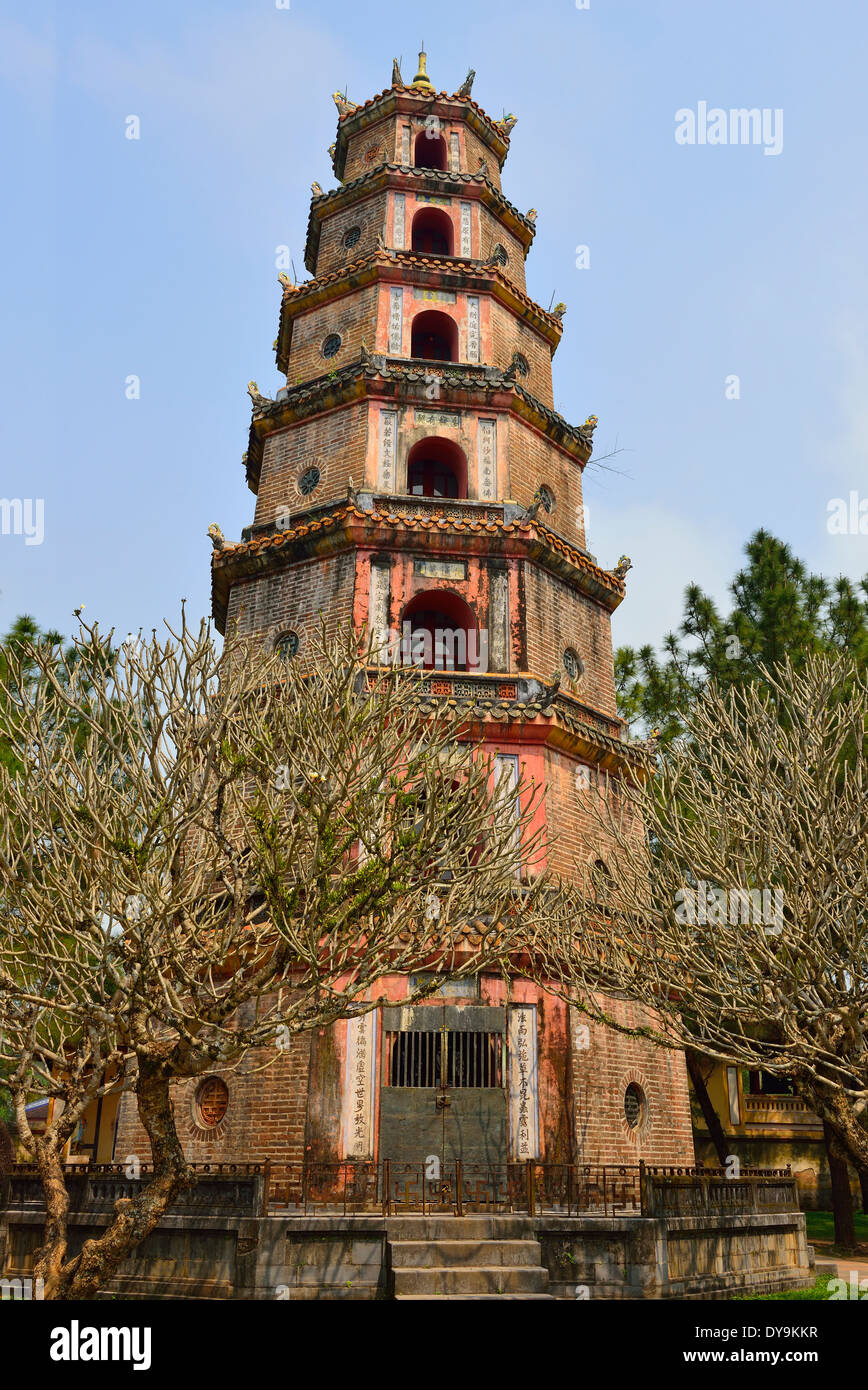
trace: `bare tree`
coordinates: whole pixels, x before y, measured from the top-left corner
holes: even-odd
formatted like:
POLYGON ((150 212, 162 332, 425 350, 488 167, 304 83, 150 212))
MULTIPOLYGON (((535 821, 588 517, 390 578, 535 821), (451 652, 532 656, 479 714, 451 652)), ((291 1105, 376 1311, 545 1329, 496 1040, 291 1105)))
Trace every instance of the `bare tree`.
POLYGON ((789 1077, 860 1170, 868 1163, 868 811, 865 745, 868 726, 868 686, 856 666, 843 657, 813 657, 798 672, 789 661, 764 673, 764 684, 733 688, 727 695, 710 686, 685 718, 686 734, 664 750, 645 745, 637 775, 617 799, 602 795, 593 808, 598 853, 607 861, 612 889, 605 906, 594 891, 577 892, 568 911, 536 933, 535 952, 544 973, 557 977, 556 988, 588 1013, 625 1032, 607 1005, 606 995, 624 994, 648 1007, 647 1022, 637 1031, 664 1046, 694 1048, 713 1058, 789 1077))
POLYGON ((35 1269, 48 1297, 91 1297, 193 1179, 177 1132, 169 1094, 173 1081, 237 1065, 246 1054, 292 1034, 376 1007, 383 975, 422 971, 461 975, 507 959, 526 924, 556 900, 537 867, 540 843, 537 790, 498 779, 490 757, 472 740, 460 715, 432 696, 424 672, 379 666, 353 633, 310 638, 301 657, 288 661, 235 639, 219 655, 205 626, 194 632, 183 621, 177 633, 116 648, 95 629, 84 629, 73 661, 35 649, 9 655, 16 709, 0 733, 15 742, 17 768, 0 769, 0 1044, 21 1142, 39 1169, 48 1215, 35 1269), (120 1200, 106 1232, 69 1257, 64 1149, 88 1107, 118 1084, 133 1089, 153 1154, 153 1174, 133 1199, 120 1200), (56 1100, 43 1135, 29 1127, 25 1104, 36 1093, 56 1100), (17 660, 35 661, 39 679, 16 683, 17 660))

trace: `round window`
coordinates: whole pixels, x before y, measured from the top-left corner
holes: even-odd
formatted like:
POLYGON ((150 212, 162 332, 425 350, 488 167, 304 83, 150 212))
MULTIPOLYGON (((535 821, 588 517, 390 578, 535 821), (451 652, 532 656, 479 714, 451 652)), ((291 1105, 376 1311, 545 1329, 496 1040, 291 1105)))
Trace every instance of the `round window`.
POLYGON ((508 265, 509 261, 508 253, 502 244, 498 243, 493 247, 492 260, 497 264, 503 266, 508 265))
POLYGON ((541 505, 545 512, 550 514, 554 511, 555 505, 555 497, 553 491, 544 485, 539 488, 539 496, 541 505))
POLYGON ((333 358, 339 351, 342 344, 342 339, 340 335, 336 333, 332 333, 325 338, 322 345, 322 355, 327 358, 333 358))
POLYGON ((346 248, 352 248, 359 242, 361 235, 361 227, 356 225, 349 228, 344 235, 343 239, 343 243, 346 248))
POLYGON ((221 1078, 213 1076, 204 1080, 197 1089, 195 1102, 199 1123, 205 1128, 215 1128, 223 1119, 227 1111, 229 1095, 227 1086, 221 1078))
POLYGON ((513 356, 513 363, 518 374, 523 377, 528 377, 530 373, 530 367, 527 359, 521 352, 515 352, 513 356))
POLYGON ((634 1130, 641 1125, 645 1117, 647 1105, 645 1096, 640 1086, 631 1082, 626 1089, 624 1097, 624 1111, 628 1126, 634 1130))
POLYGON ((275 653, 283 659, 288 660, 295 656, 299 648, 299 637, 297 633, 290 630, 279 634, 274 640, 273 644, 275 653))
POLYGON ((564 669, 569 679, 574 682, 579 680, 584 670, 583 664, 577 652, 571 646, 564 650, 562 659, 564 669))
POLYGON ((321 473, 318 467, 312 466, 303 471, 298 480, 298 490, 304 497, 312 494, 319 484, 321 479, 321 473))

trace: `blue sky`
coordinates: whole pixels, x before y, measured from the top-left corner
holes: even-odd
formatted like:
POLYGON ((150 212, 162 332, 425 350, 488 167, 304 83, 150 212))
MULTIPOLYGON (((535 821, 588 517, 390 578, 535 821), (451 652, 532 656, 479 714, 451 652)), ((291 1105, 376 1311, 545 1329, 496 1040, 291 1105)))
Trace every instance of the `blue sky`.
POLYGON ((721 596, 750 533, 766 525, 818 570, 860 577, 868 572, 868 536, 828 534, 829 499, 868 494, 868 298, 864 91, 868 57, 868 9, 863 0, 729 0, 593 0, 581 11, 573 1, 412 4, 256 0, 0 5, 0 117, 7 138, 4 162, 1 497, 44 498, 44 543, 28 546, 22 535, 0 535, 0 631, 22 610, 69 633, 74 606, 125 634, 176 616, 183 596, 194 616, 209 611, 209 522, 234 539, 253 514, 241 464, 249 421, 248 379, 270 395, 280 382, 271 351, 280 306, 274 248, 288 242, 301 275, 311 180, 334 187, 327 153, 337 122, 330 92, 343 87, 358 102, 389 85, 393 54, 410 77, 424 37, 434 86, 451 91, 475 67, 474 97, 493 115, 518 115, 503 179, 507 197, 540 213, 527 277, 538 301, 566 300, 565 336, 555 359, 555 404, 574 423, 596 413, 598 453, 618 448, 619 475, 588 469, 589 546, 608 567, 626 550, 635 563, 614 627, 616 642, 656 641, 679 620, 683 587, 692 579, 721 596), (676 144, 676 110, 708 106, 782 109, 784 148, 676 144), (141 399, 125 399, 125 378, 140 377, 141 399), (141 139, 125 139, 127 116, 140 117, 141 139), (740 399, 726 399, 726 378, 739 376, 740 399), (589 246, 589 269, 576 269, 577 245, 589 246))

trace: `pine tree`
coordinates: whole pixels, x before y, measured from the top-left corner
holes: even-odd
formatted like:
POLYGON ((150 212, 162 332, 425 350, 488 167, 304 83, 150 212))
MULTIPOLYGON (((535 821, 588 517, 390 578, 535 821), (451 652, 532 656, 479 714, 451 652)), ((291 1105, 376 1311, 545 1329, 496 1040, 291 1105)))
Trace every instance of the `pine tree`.
MULTIPOLYGON (((655 730, 662 745, 684 732, 683 715, 712 679, 722 690, 746 683, 764 683, 764 672, 788 657, 798 671, 812 653, 848 653, 861 671, 868 667, 868 575, 856 586, 843 576, 832 581, 810 572, 787 544, 761 528, 745 546, 747 561, 730 584, 733 606, 725 617, 697 583, 690 583, 685 590, 684 616, 678 631, 663 638, 661 656, 650 646, 618 649, 614 658, 619 711, 633 733, 655 730)), ((841 1161, 826 1135, 827 1154, 832 1175, 836 1244, 852 1245, 853 1217, 846 1163, 841 1161)), ((868 1174, 860 1174, 864 1191, 868 1185, 868 1174)))
POLYGON ((657 729, 661 742, 667 742, 683 730, 683 713, 712 678, 724 689, 746 681, 762 680, 762 667, 773 667, 788 655, 799 670, 810 653, 848 652, 862 670, 868 663, 868 575, 858 586, 842 576, 833 581, 811 573, 788 545, 765 530, 758 530, 746 545, 747 564, 736 573, 730 587, 733 606, 725 616, 695 582, 686 587, 684 616, 677 633, 670 633, 662 640, 660 656, 650 644, 637 649, 619 648, 614 659, 620 713, 635 732, 657 729))

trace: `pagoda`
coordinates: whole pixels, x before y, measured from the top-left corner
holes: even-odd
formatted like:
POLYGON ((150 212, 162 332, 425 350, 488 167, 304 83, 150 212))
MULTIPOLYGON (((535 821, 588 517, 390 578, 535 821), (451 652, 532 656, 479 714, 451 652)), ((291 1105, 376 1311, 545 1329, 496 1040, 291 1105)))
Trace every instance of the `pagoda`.
MULTIPOLYGON (((336 187, 313 185, 304 260, 311 277, 297 285, 283 272, 276 361, 287 382, 271 400, 250 383, 253 408, 245 470, 256 513, 237 544, 215 538, 212 609, 218 629, 253 634, 291 659, 321 622, 382 634, 384 660, 421 661, 432 671, 432 693, 461 707, 509 776, 524 765, 531 780, 546 787, 547 853, 552 869, 568 876, 591 855, 590 797, 617 783, 633 756, 616 708, 610 616, 625 596, 626 557, 606 570, 587 549, 581 489, 597 419, 570 425, 554 408, 552 372, 566 305, 545 309, 527 293, 525 268, 538 213, 516 209, 500 186, 516 117, 492 118, 472 99, 473 71, 452 94, 434 89, 423 52, 413 81, 405 82, 396 62, 389 88, 360 105, 337 92, 338 131, 330 152, 336 187)), ((427 1002, 402 1006, 413 982, 398 976, 382 984, 389 1006, 295 1040, 267 1069, 229 1075, 221 1125, 210 1135, 194 1121, 188 1138, 193 1161, 269 1158, 276 1167, 389 1159, 394 1165, 461 1161, 467 1166, 534 1159, 546 1164, 691 1163, 694 1158, 684 1057, 588 1023, 537 983, 484 974, 474 980, 446 981, 427 1002)), ((611 1001, 628 1027, 643 1020, 630 1003, 611 1001)), ((593 865, 605 886, 606 865, 593 865)))

